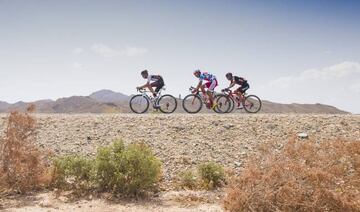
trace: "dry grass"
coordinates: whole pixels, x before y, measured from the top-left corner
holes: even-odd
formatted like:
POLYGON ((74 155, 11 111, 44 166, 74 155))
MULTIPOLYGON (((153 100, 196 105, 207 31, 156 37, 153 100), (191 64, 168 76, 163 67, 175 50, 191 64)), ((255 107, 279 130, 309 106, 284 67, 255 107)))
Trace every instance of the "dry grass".
POLYGON ((0 139, 0 191, 6 191, 10 190, 23 193, 24 192, 38 188, 48 183, 51 179, 48 170, 48 163, 47 158, 48 154, 38 149, 35 144, 36 132, 36 121, 30 114, 30 112, 34 111, 34 107, 30 106, 27 113, 11 112, 7 119, 7 125, 4 137, 0 139))
POLYGON ((338 140, 320 143, 309 140, 301 140, 293 139, 283 146, 280 150, 278 145, 267 145, 259 155, 255 156, 253 160, 247 165, 239 177, 234 178, 230 186, 227 191, 227 195, 224 201, 224 207, 231 211, 360 211, 360 141, 350 141, 338 140))

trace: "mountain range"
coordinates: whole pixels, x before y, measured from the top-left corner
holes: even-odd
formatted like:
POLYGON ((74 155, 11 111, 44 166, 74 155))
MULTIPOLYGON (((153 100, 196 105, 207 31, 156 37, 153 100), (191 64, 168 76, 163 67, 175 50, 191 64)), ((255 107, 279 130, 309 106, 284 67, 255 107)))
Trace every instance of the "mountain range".
MULTIPOLYGON (((6 102, 0 101, 0 113, 3 113, 16 110, 23 111, 31 104, 35 105, 37 112, 44 113, 126 113, 130 112, 129 105, 130 96, 110 90, 103 89, 105 90, 100 90, 93 93, 88 96, 73 96, 54 100, 46 99, 33 102, 22 102, 22 101, 12 104, 6 102)), ((299 104, 295 103, 289 104, 282 104, 264 100, 261 112, 264 113, 307 113, 330 114, 344 114, 349 112, 344 111, 332 106, 316 103, 318 104, 299 104)), ((178 104, 178 112, 184 112, 181 108, 181 104, 178 104)))

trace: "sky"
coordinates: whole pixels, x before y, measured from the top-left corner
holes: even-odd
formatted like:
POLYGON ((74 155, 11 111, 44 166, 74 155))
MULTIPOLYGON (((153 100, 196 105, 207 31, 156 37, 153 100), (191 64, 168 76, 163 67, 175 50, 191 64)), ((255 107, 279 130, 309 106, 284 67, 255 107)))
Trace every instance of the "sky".
POLYGON ((355 113, 360 113, 360 1, 340 0, 305 0, 301 1, 283 0, 195 0, 167 1, 159 0, 0 0, 0 100, 12 103, 19 101, 32 101, 42 99, 54 99, 75 95, 87 95, 101 89, 109 89, 127 94, 136 94, 135 87, 145 83, 140 74, 141 70, 148 69, 151 74, 163 75, 168 93, 175 95, 186 95, 190 86, 196 86, 197 80, 192 73, 196 68, 214 74, 219 82, 218 92, 229 84, 224 75, 228 72, 247 78, 250 85, 249 93, 255 94, 263 99, 283 103, 319 103, 328 104, 355 113))

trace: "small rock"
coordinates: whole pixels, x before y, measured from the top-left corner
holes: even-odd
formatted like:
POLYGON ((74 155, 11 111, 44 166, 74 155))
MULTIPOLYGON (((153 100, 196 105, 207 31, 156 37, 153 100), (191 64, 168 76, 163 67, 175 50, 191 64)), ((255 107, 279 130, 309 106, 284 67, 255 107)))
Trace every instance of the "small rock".
POLYGON ((233 164, 235 164, 235 167, 241 167, 242 163, 241 162, 237 162, 237 161, 233 164))
POLYGON ((229 129, 235 127, 235 125, 231 124, 227 124, 223 126, 225 129, 229 129))
POLYGON ((302 133, 298 133, 297 135, 299 137, 297 138, 306 139, 308 138, 308 134, 303 132, 302 133))

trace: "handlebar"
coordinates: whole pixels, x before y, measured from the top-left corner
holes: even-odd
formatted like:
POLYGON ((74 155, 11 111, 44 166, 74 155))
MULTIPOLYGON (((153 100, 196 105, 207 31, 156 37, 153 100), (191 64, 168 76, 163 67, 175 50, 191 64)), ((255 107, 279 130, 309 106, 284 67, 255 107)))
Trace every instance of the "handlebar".
POLYGON ((142 93, 146 92, 146 89, 142 88, 136 90, 141 93, 142 93))

